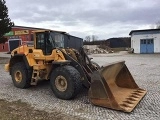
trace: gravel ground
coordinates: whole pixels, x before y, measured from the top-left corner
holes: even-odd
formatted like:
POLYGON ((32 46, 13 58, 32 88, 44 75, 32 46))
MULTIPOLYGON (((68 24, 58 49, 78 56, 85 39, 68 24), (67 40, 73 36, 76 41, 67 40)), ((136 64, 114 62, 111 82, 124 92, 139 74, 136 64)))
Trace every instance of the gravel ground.
POLYGON ((125 113, 109 109, 94 106, 90 104, 87 94, 87 90, 82 90, 82 92, 73 100, 68 101, 59 99, 54 96, 51 90, 48 82, 41 82, 36 86, 34 86, 28 89, 19 89, 14 87, 12 83, 11 78, 8 73, 4 71, 4 64, 8 59, 4 59, 0 60, 0 73, 1 71, 0 80, 0 98, 5 99, 9 101, 15 101, 20 100, 29 104, 36 109, 40 110, 44 110, 48 112, 57 111, 70 116, 82 119, 99 120, 107 120, 111 119, 118 120, 134 120, 138 119, 151 120, 159 120, 160 114, 160 54, 142 55, 137 54, 119 55, 102 55, 89 55, 94 59, 92 60, 102 65, 112 62, 121 60, 125 60, 128 67, 136 82, 140 87, 145 89, 148 91, 147 94, 137 106, 133 112, 129 113, 125 113))

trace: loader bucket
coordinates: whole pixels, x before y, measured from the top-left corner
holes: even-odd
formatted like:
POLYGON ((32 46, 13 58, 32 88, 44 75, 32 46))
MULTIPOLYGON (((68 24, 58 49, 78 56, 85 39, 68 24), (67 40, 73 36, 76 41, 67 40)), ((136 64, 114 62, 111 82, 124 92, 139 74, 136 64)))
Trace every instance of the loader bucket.
POLYGON ((89 95, 91 103, 95 105, 122 111, 127 112, 131 112, 143 97, 146 93, 146 90, 139 88, 137 84, 135 82, 133 78, 126 65, 125 66, 125 61, 120 61, 122 62, 113 63, 101 68, 100 70, 93 72, 93 74, 91 76, 91 85, 89 91, 89 95))

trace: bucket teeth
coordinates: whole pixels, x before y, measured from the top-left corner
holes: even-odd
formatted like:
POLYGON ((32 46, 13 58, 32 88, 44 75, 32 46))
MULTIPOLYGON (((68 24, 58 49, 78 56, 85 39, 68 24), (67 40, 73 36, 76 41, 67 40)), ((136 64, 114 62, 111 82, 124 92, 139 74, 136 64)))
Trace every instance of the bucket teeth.
POLYGON ((135 105, 133 104, 128 103, 124 103, 120 105, 122 106, 120 107, 125 107, 126 110, 126 107, 131 108, 135 105))
POLYGON ((124 103, 133 104, 135 103, 132 101, 126 100, 128 101, 123 101, 124 103))
POLYGON ((137 95, 133 94, 133 95, 128 96, 134 98, 139 98, 139 95, 137 95))
POLYGON ((133 97, 136 96, 141 96, 143 94, 137 93, 132 93, 131 97, 132 95, 133 97))
POLYGON ((122 102, 124 103, 122 104, 134 104, 136 100, 132 98, 127 98, 127 100, 122 102))
POLYGON ((138 90, 138 93, 144 93, 146 91, 142 91, 138 90))
POLYGON ((128 97, 130 98, 126 98, 127 100, 136 101, 139 99, 132 97, 128 97))
POLYGON ((133 92, 134 93, 138 93, 136 94, 140 93, 144 93, 146 91, 142 89, 139 89, 133 92))
POLYGON ((139 96, 140 97, 143 95, 134 91, 135 92, 131 93, 132 94, 128 96, 130 97, 126 98, 128 100, 135 101, 139 100, 139 96))
POLYGON ((125 110, 126 111, 131 111, 131 109, 132 109, 136 106, 134 105, 138 103, 137 102, 143 97, 141 96, 144 96, 145 91, 140 89, 134 91, 123 101, 122 101, 121 105, 120 103, 121 108, 125 110))
POLYGON ((140 88, 139 87, 138 91, 142 91, 145 92, 145 90, 140 88))

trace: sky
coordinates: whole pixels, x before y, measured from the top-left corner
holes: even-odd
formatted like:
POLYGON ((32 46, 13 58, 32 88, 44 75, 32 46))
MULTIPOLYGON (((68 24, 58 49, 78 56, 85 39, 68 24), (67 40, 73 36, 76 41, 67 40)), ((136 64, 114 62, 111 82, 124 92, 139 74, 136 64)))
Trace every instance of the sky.
POLYGON ((8 9, 9 16, 14 23, 19 26, 35 27, 56 30, 60 31, 64 31, 72 35, 79 37, 84 38, 89 35, 96 35, 100 39, 106 39, 114 37, 129 37, 129 33, 131 30, 148 29, 154 28, 156 22, 160 21, 160 0, 6 0, 6 4, 8 9))

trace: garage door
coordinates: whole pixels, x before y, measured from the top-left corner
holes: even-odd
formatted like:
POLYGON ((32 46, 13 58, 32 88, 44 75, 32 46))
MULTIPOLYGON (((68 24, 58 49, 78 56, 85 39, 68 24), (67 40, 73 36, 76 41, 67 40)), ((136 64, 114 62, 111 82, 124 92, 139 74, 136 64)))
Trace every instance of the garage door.
POLYGON ((152 39, 141 39, 140 42, 140 53, 154 53, 154 40, 152 39))
POLYGON ((9 50, 11 51, 20 46, 21 44, 21 39, 12 39, 14 40, 10 39, 9 42, 9 50))

